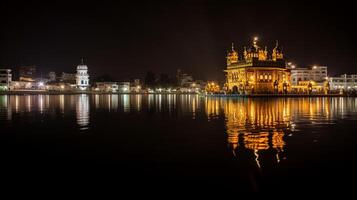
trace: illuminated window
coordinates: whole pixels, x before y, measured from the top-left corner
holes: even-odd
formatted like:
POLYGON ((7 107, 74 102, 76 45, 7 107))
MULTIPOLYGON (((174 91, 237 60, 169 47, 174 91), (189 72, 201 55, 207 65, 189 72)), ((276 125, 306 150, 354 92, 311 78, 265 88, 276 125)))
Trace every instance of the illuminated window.
POLYGON ((260 75, 259 78, 261 80, 263 80, 263 75, 260 75))
POLYGON ((271 74, 270 76, 269 74, 269 80, 273 79, 272 78, 271 74))
POLYGON ((268 77, 265 73, 264 78, 266 81, 268 78, 268 77))

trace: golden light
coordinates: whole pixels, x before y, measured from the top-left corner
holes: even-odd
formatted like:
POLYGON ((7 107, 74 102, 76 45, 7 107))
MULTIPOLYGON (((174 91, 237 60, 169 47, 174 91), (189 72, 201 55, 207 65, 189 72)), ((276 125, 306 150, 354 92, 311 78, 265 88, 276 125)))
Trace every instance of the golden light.
POLYGON ((254 37, 254 41, 258 41, 258 37, 254 37))

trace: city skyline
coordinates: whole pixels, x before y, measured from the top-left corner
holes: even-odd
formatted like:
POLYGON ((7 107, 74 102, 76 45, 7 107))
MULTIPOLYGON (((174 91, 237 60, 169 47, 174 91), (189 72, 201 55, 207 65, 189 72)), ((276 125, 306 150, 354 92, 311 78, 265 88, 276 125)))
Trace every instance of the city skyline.
POLYGON ((93 74, 111 74, 117 79, 142 76, 149 70, 170 74, 174 74, 178 68, 188 72, 199 79, 218 80, 224 80, 224 72, 226 52, 233 41, 240 52, 244 45, 249 45, 253 36, 258 36, 262 42, 267 45, 269 49, 275 46, 275 40, 279 40, 288 56, 287 60, 296 63, 300 68, 309 65, 321 65, 328 66, 331 75, 338 75, 346 72, 351 73, 357 73, 354 67, 357 63, 353 58, 353 48, 355 41, 349 37, 355 32, 350 25, 351 21, 348 4, 340 4, 336 6, 328 3, 321 4, 317 2, 311 3, 307 6, 302 3, 265 2, 259 3, 244 1, 240 2, 228 1, 223 2, 213 1, 187 1, 166 3, 158 0, 151 4, 141 3, 122 2, 97 5, 89 3, 30 3, 25 3, 18 5, 2 2, 2 7, 6 8, 2 15, 4 30, 1 34, 1 46, 0 67, 5 68, 14 68, 24 65, 37 65, 40 69, 45 71, 70 72, 79 62, 80 58, 84 57, 93 74))

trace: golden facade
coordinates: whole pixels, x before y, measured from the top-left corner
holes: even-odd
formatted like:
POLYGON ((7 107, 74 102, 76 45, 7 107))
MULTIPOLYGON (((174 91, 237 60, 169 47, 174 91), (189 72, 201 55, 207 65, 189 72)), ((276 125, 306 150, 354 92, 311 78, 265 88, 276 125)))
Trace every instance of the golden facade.
POLYGON ((261 94, 282 93, 286 93, 290 91, 291 84, 290 81, 291 72, 286 66, 282 50, 277 41, 275 48, 273 49, 271 57, 269 57, 267 47, 263 48, 259 47, 257 43, 257 38, 255 38, 252 46, 248 48, 244 47, 243 55, 240 60, 238 52, 234 49, 233 44, 231 51, 227 56, 226 83, 226 87, 228 92, 244 94, 261 94))

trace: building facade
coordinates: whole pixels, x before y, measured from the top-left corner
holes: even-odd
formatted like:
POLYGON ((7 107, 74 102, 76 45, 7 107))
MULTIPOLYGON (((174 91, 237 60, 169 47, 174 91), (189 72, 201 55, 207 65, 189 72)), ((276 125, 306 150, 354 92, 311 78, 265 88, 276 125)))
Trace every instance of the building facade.
POLYGON ((327 80, 328 79, 327 74, 327 67, 325 66, 309 66, 311 67, 301 68, 293 68, 291 69, 291 73, 292 93, 302 94, 313 93, 322 93, 327 94, 329 91, 329 84, 327 80))
POLYGON ((344 74, 338 77, 329 77, 328 82, 329 80, 330 90, 335 90, 352 91, 357 90, 357 74, 347 75, 348 74, 344 74))
POLYGON ((96 82, 95 85, 95 89, 94 89, 95 91, 106 92, 111 92, 115 93, 118 92, 119 87, 117 82, 96 82))
POLYGON ((11 71, 10 69, 0 69, 0 91, 3 90, 8 90, 10 89, 10 85, 12 80, 12 76, 11 71))
POLYGON ((129 93, 130 91, 130 82, 119 82, 118 85, 118 92, 121 93, 129 93))
POLYGON ((37 67, 35 66, 21 66, 19 69, 19 81, 21 81, 34 82, 36 78, 37 72, 37 67))
POLYGON ((82 60, 81 64, 77 66, 76 83, 76 84, 79 89, 84 90, 88 88, 89 86, 89 78, 88 69, 87 65, 84 64, 83 59, 82 60))
POLYGON ((323 82, 327 80, 327 66, 310 66, 312 67, 301 68, 297 68, 291 69, 291 84, 294 85, 299 85, 299 82, 302 81, 306 81, 323 82))
POLYGON ((139 93, 140 92, 142 88, 141 84, 140 79, 134 79, 133 82, 130 83, 130 91, 135 93, 139 93))
POLYGON ((263 49, 257 45, 257 38, 255 38, 251 47, 248 48, 244 47, 243 55, 240 57, 237 51, 235 51, 233 44, 231 50, 227 56, 226 83, 226 90, 231 93, 252 94, 286 93, 290 91, 291 86, 290 81, 291 72, 286 66, 282 50, 277 41, 276 46, 269 57, 267 47, 263 49))

